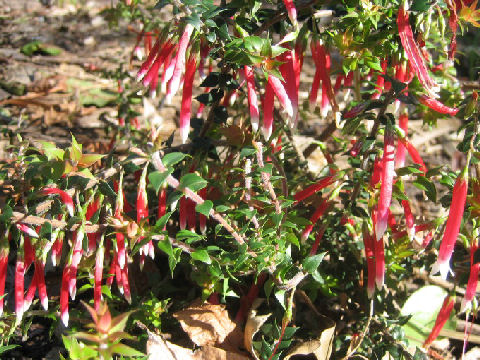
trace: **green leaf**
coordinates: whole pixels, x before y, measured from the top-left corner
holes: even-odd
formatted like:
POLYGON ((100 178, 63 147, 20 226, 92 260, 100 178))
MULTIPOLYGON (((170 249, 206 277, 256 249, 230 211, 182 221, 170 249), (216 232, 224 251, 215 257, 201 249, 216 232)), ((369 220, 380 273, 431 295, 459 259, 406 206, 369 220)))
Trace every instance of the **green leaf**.
POLYGON ((113 345, 110 349, 116 354, 129 357, 140 357, 140 356, 144 357, 146 355, 141 352, 126 345, 121 343, 120 343, 113 345))
POLYGON ((420 165, 416 164, 413 164, 408 166, 400 168, 396 170, 395 170, 397 175, 399 176, 403 176, 413 174, 423 174, 423 171, 420 170, 420 165))
POLYGON ((304 270, 311 274, 316 271, 318 267, 322 261, 326 253, 322 253, 308 257, 303 261, 302 266, 304 270))
POLYGON ((157 231, 163 231, 164 228, 169 219, 173 213, 174 212, 168 212, 159 219, 157 221, 155 224, 155 227, 157 231))
POLYGON ((207 76, 200 85, 200 87, 208 87, 212 88, 217 86, 219 84, 220 74, 219 72, 213 72, 212 70, 212 72, 207 75, 207 76))
POLYGON ((167 167, 167 168, 176 164, 183 160, 187 155, 183 153, 179 152, 173 152, 167 154, 163 157, 162 161, 165 167, 167 167))
POLYGON ((419 176, 413 181, 413 185, 420 189, 425 191, 425 193, 429 199, 435 203, 436 203, 437 199, 437 194, 436 189, 434 183, 430 180, 423 176, 419 176))
POLYGON ((204 237, 203 236, 191 231, 184 229, 177 232, 176 237, 177 240, 181 241, 185 241, 189 243, 200 240, 204 237))
POLYGON ((98 186, 100 193, 107 197, 114 198, 116 198, 117 194, 110 186, 108 183, 102 180, 100 182, 99 180, 98 186))
POLYGON ((414 11, 423 12, 427 11, 431 5, 430 1, 428 0, 414 0, 410 8, 410 10, 414 11))
POLYGON ((192 259, 197 260, 203 262, 207 264, 211 264, 211 259, 207 251, 202 249, 198 250, 197 250, 191 254, 192 259))
POLYGON ((253 147, 243 147, 240 154, 240 158, 248 157, 249 156, 253 155, 257 152, 256 151, 253 147))
POLYGON ((172 173, 173 173, 173 169, 167 169, 167 170, 163 172, 157 171, 151 172, 148 176, 150 183, 154 188, 156 193, 157 194, 168 176, 172 173))
POLYGON ((197 204, 195 208, 196 211, 208 217, 213 207, 213 202, 209 200, 205 200, 202 204, 197 204))
POLYGON ((170 257, 171 256, 173 256, 173 249, 169 239, 164 239, 166 240, 160 241, 159 240, 157 245, 160 250, 170 257))
POLYGON ((41 238, 45 238, 50 239, 50 236, 52 232, 52 226, 50 222, 45 222, 42 226, 40 230, 39 237, 41 238))
POLYGON ((189 173, 181 177, 179 187, 182 189, 188 188, 192 190, 193 191, 197 191, 207 186, 208 182, 195 173, 189 173))
POLYGON ((96 162, 104 157, 106 155, 98 154, 83 154, 79 162, 79 166, 84 167, 88 167, 92 165, 96 162))
POLYGON ((44 141, 41 142, 44 154, 46 155, 49 160, 55 159, 59 160, 63 160, 64 152, 65 154, 64 150, 57 148, 55 144, 50 142, 43 142, 44 141))

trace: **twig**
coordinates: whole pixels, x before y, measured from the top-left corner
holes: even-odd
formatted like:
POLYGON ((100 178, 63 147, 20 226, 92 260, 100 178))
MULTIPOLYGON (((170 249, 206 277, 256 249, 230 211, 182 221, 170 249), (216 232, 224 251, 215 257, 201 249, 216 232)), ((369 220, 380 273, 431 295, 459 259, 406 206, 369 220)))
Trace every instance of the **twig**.
MULTIPOLYGON (((270 181, 270 174, 267 173, 261 170, 261 175, 262 181, 264 185, 265 190, 268 191, 271 198, 275 205, 276 214, 280 214, 281 212, 280 204, 276 196, 276 194, 270 181)), ((253 141, 254 146, 257 151, 256 155, 258 164, 261 169, 265 168, 264 167, 263 156, 262 151, 263 147, 261 142, 257 142, 253 141)))
MULTIPOLYGON (((177 190, 184 192, 184 194, 198 205, 204 204, 204 199, 197 194, 189 188, 180 188, 180 184, 178 180, 171 175, 166 178, 167 183, 172 187, 177 190)), ((215 211, 216 210, 210 209, 209 215, 222 225, 235 239, 240 245, 244 244, 245 240, 220 214, 215 211)), ((159 151, 156 151, 152 156, 152 162, 154 166, 158 171, 163 172, 167 170, 163 164, 161 160, 159 151)))
MULTIPOLYGON (((82 224, 77 223, 73 225, 67 229, 67 222, 60 220, 50 219, 46 219, 38 216, 28 215, 18 212, 14 212, 10 218, 12 222, 19 222, 31 225, 41 226, 46 223, 50 223, 53 229, 54 228, 69 230, 74 231, 78 229, 82 224)), ((108 225, 104 224, 98 224, 94 225, 85 225, 85 232, 88 233, 102 232, 106 229, 108 225)))
POLYGON ((346 360, 355 354, 355 353, 361 345, 365 337, 368 332, 373 315, 374 302, 373 298, 371 301, 370 299, 370 307, 369 316, 366 324, 364 329, 361 334, 360 334, 356 344, 350 351, 350 352, 345 355, 341 360, 346 360))

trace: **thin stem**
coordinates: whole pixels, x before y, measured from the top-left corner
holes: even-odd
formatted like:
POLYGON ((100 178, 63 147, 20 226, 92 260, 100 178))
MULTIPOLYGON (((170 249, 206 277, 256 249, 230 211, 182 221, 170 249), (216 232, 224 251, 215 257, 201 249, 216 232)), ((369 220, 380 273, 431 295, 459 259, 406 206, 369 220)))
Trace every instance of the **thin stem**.
MULTIPOLYGON (((282 213, 281 212, 280 204, 276 196, 276 194, 270 181, 270 174, 269 174, 261 170, 261 175, 262 181, 264 185, 265 190, 268 191, 271 198, 274 203, 276 212, 278 214, 282 213)), ((257 151, 256 155, 258 164, 261 169, 264 168, 263 156, 262 151, 263 147, 261 143, 253 141, 254 146, 257 151)))
MULTIPOLYGON (((166 178, 168 185, 177 190, 184 192, 185 196, 189 197, 193 201, 198 205, 204 204, 204 199, 197 194, 189 188, 180 188, 180 184, 178 180, 171 175, 166 178)), ((237 243, 241 245, 245 243, 245 239, 219 214, 215 210, 211 209, 209 215, 222 225, 235 239, 237 243)), ((160 157, 159 150, 152 155, 152 162, 154 166, 158 171, 163 172, 167 170, 163 164, 160 157)))

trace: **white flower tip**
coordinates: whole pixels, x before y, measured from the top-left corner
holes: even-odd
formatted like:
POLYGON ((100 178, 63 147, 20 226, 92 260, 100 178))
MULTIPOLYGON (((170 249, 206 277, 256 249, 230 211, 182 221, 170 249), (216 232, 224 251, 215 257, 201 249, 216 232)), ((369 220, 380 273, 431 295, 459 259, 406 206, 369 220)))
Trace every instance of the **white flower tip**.
POLYGON ((322 107, 321 110, 321 116, 325 118, 328 114, 329 110, 329 106, 324 106, 326 107, 322 107))
MULTIPOLYGON (((125 265, 125 257, 120 255, 120 253, 118 257, 118 262, 120 269, 123 269, 125 265)), ((140 253, 142 250, 143 249, 140 249, 140 253)))
POLYGON ((146 73, 146 71, 139 71, 136 76, 136 80, 139 82, 143 79, 146 73))
POLYGON ((442 262, 441 263, 438 259, 433 265, 431 271, 431 275, 436 275, 434 274, 440 273, 441 279, 446 280, 450 272, 453 276, 454 275, 453 271, 451 269, 448 261, 442 262))
POLYGON ((265 140, 268 140, 271 136, 272 132, 272 128, 271 126, 267 128, 263 127, 262 128, 262 132, 265 140))
POLYGON ((74 208, 73 204, 66 204, 66 207, 68 211, 70 216, 73 217, 74 215, 74 208))
POLYGON ((23 311, 23 313, 27 312, 30 307, 32 302, 30 301, 32 300, 24 300, 23 307, 22 313, 23 311))
POLYGON ((69 316, 68 312, 65 312, 61 314, 61 320, 65 327, 68 327, 69 317, 69 316))
POLYGON ((470 300, 468 301, 464 298, 463 297, 461 304, 460 313, 466 312, 471 310, 472 306, 472 301, 470 300))
POLYGON ((46 298, 41 299, 41 304, 45 311, 48 311, 48 298, 44 297, 46 298))
POLYGON ((167 94, 165 97, 165 104, 170 105, 172 101, 172 96, 173 98, 172 94, 167 94))
POLYGON ((374 293, 375 291, 375 287, 367 287, 367 295, 369 299, 373 298, 374 293))
POLYGON ((180 135, 182 143, 183 144, 185 144, 187 142, 189 133, 189 127, 187 126, 185 126, 180 128, 180 135))
POLYGON ((387 219, 381 219, 380 216, 377 220, 375 232, 376 234, 376 240, 379 241, 383 239, 383 236, 387 228, 387 219))
POLYGON ((157 98, 156 97, 156 90, 151 90, 150 93, 150 97, 153 99, 157 98))
POLYGON ((256 132, 258 131, 259 123, 259 119, 257 118, 252 117, 251 120, 251 124, 253 132, 257 133, 256 132))

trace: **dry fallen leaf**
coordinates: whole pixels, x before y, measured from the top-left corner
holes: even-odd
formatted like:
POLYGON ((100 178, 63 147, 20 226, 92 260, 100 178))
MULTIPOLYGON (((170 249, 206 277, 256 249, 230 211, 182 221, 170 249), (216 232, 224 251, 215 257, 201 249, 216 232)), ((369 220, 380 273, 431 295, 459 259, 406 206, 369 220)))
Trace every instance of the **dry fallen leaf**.
POLYGON ((289 351, 287 355, 284 359, 287 360, 296 355, 306 355, 313 354, 317 360, 327 360, 331 357, 332 347, 335 331, 335 322, 324 316, 320 316, 320 322, 323 326, 322 325, 323 330, 321 330, 316 338, 300 343, 296 345, 289 351))
POLYGON ((242 332, 236 324, 229 318, 228 313, 223 305, 214 305, 206 303, 201 304, 200 300, 195 302, 187 308, 174 314, 174 316, 180 323, 183 329, 194 343, 199 346, 203 346, 214 345, 225 350, 238 351, 243 342, 243 336, 242 332))
POLYGON ((255 335, 266 321, 272 314, 261 315, 257 315, 256 309, 262 304, 264 300, 257 298, 253 303, 250 310, 245 327, 244 334, 244 346, 254 357, 257 360, 259 359, 253 347, 253 339, 255 335))

